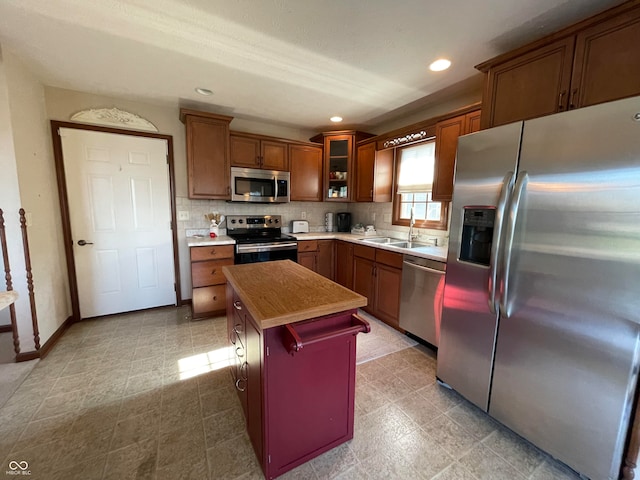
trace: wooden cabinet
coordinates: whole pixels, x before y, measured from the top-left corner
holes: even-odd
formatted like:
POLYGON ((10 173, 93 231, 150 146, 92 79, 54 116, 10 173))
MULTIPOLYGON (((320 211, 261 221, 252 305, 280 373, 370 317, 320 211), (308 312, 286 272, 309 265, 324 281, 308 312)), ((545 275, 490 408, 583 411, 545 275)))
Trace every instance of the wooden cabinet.
POLYGON ((479 130, 479 121, 480 111, 474 111, 463 115, 461 115, 441 121, 436 124, 436 136, 435 157, 434 178, 432 192, 432 199, 435 201, 451 201, 452 197, 455 165, 458 137, 479 130))
POLYGON ((234 132, 230 136, 230 153, 231 165, 236 167, 257 168, 267 170, 289 171, 289 158, 288 143, 267 137, 263 137, 257 135, 234 132))
POLYGON ((372 141, 357 146, 356 161, 356 174, 355 201, 360 202, 389 202, 392 200, 394 149, 376 151, 376 143, 372 141))
POLYGON ((368 305, 362 308, 393 327, 399 330, 399 320, 400 292, 402 273, 402 255, 397 253, 365 246, 355 245, 353 263, 353 290, 358 293, 368 298, 368 305))
POLYGON ((181 108, 180 113, 181 120, 186 126, 186 142, 188 185, 188 197, 195 199, 217 199, 226 200, 230 199, 229 134, 229 124, 233 117, 211 114, 181 108))
POLYGON ((333 280, 334 276, 334 240, 307 240, 298 242, 298 263, 315 272, 327 278, 333 280))
POLYGON ((334 264, 335 272, 335 281, 346 288, 353 289, 353 266, 354 262, 353 251, 353 243, 337 240, 335 243, 335 260, 334 264))
POLYGON ((206 246, 190 248, 192 291, 192 318, 200 318, 224 312, 225 308, 225 292, 226 280, 222 271, 222 266, 234 264, 234 248, 231 244, 222 246, 206 246))
POLYGON ((487 128, 520 120, 528 119, 640 94, 640 50, 637 46, 640 42, 640 5, 637 1, 627 3, 572 26, 543 39, 483 63, 475 67, 487 74, 483 103, 482 127, 487 128))
POLYGON ((324 201, 350 201, 355 198, 353 191, 355 187, 355 169, 356 143, 374 136, 367 133, 355 131, 336 131, 332 132, 325 132, 310 139, 313 143, 322 141, 324 146, 324 201))
POLYGON ((322 201, 323 197, 322 179, 323 175, 323 151, 321 146, 302 145, 290 144, 289 149, 290 171, 290 201, 322 201))

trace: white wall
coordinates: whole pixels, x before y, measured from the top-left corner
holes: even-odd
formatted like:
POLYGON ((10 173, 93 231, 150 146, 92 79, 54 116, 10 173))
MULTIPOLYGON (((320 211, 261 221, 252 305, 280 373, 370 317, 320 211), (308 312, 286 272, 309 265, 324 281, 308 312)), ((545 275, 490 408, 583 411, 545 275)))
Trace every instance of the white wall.
MULTIPOLYGON (((51 152, 49 129, 44 108, 44 94, 42 86, 17 58, 7 51, 3 51, 0 63, 0 185, 0 206, 5 214, 5 223, 13 287, 21 295, 15 306, 21 352, 33 351, 35 346, 26 276, 24 253, 18 211, 22 207, 33 216, 34 225, 28 227, 28 233, 36 308, 40 333, 40 341, 42 345, 71 314, 59 212, 57 208, 57 192, 51 152)), ((1 313, 0 323, 5 324, 9 323, 8 309, 1 313)), ((3 283, 0 288, 7 288, 3 283)))

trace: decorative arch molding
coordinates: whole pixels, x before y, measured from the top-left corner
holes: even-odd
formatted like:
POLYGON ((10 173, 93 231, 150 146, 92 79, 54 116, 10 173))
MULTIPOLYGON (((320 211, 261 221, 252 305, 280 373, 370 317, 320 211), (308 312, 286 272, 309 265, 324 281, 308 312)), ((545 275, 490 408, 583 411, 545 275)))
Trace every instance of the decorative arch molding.
POLYGON ((112 127, 124 128, 138 130, 153 132, 158 132, 157 127, 149 121, 133 113, 129 112, 114 107, 112 108, 90 109, 81 111, 71 116, 71 120, 84 123, 112 127))

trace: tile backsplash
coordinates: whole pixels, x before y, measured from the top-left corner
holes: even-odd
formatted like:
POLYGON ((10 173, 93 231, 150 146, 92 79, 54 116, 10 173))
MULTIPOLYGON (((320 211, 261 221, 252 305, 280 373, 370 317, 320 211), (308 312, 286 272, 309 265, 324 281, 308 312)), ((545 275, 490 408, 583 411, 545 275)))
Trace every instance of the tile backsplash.
MULTIPOLYGON (((325 232, 325 213, 350 212, 352 216, 352 224, 374 225, 378 234, 400 237, 404 237, 409 232, 407 227, 392 225, 391 221, 392 203, 293 202, 282 204, 250 204, 208 200, 195 200, 184 197, 176 197, 177 212, 188 212, 189 220, 178 220, 178 235, 188 236, 194 233, 208 234, 209 222, 205 217, 206 213, 218 212, 224 215, 281 215, 283 220, 283 231, 288 232, 292 221, 305 219, 309 222, 310 232, 325 232)), ((448 231, 421 229, 414 229, 423 241, 438 239, 438 245, 444 245, 448 240, 448 231)), ((221 229, 226 229, 226 222, 222 222, 221 229)))

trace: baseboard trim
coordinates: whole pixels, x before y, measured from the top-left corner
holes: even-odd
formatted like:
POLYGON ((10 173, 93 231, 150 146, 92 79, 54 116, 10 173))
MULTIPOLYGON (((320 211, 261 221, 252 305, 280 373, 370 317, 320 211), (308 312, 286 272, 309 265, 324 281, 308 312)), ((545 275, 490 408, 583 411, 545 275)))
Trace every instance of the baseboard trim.
POLYGON ((57 342, 68 328, 70 327, 73 322, 73 317, 69 316, 60 326, 46 342, 40 347, 39 354, 40 358, 44 358, 50 351, 57 342))
POLYGON ((181 299, 180 305, 178 306, 183 306, 192 305, 192 299, 188 298, 190 299, 181 299))
POLYGON ((11 323, 7 325, 0 325, 0 333, 6 333, 11 332, 13 331, 11 323))
POLYGON ((21 362, 33 360, 41 357, 41 355, 39 351, 30 351, 28 352, 22 352, 16 355, 16 362, 21 362))

